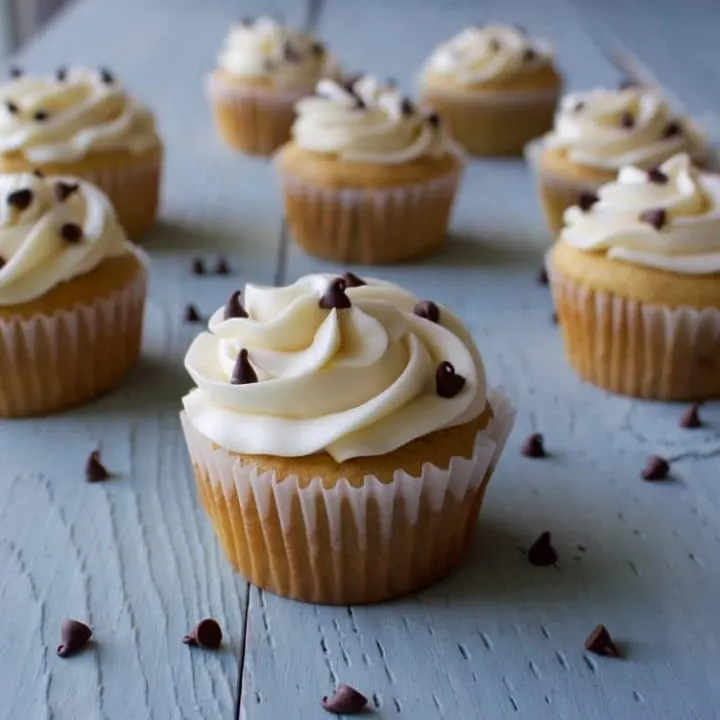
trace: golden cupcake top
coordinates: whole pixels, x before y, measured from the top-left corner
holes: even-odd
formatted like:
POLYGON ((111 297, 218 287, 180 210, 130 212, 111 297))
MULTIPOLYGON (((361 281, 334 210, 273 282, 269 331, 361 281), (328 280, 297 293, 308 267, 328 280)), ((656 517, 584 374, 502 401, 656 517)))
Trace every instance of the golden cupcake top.
POLYGON ((31 163, 68 163, 80 160, 92 153, 106 151, 127 151, 136 155, 159 145, 159 140, 151 112, 132 98, 108 69, 78 67, 66 68, 60 67, 53 76, 26 75, 16 70, 12 79, 0 87, 0 154, 18 154, 31 163))
POLYGON ((341 276, 319 274, 306 276, 287 287, 246 286, 243 294, 237 292, 209 319, 209 331, 198 336, 189 348, 184 364, 197 386, 183 400, 187 415, 201 434, 228 450, 244 454, 298 457, 325 451, 337 462, 355 457, 383 455, 435 431, 461 425, 478 417, 486 409, 487 395, 484 366, 470 334, 454 314, 432 301, 422 301, 392 283, 348 274, 341 276))
POLYGON ((616 181, 602 186, 597 195, 583 195, 578 206, 569 208, 565 213, 565 226, 560 237, 562 241, 582 251, 607 253, 607 258, 686 275, 703 275, 720 273, 720 175, 700 172, 685 153, 671 158, 659 167, 645 170, 633 166, 622 168, 616 181))
POLYGON ((296 105, 297 117, 292 129, 292 139, 302 149, 352 162, 384 164, 402 164, 424 157, 441 157, 450 153, 459 153, 458 148, 445 129, 440 117, 434 113, 425 113, 392 85, 380 83, 375 77, 365 76, 342 83, 324 79, 318 83, 315 95, 302 100, 296 105))
POLYGON ((655 166, 679 152, 687 152, 695 159, 703 159, 706 152, 706 141, 691 119, 680 117, 674 112, 665 98, 653 89, 637 85, 624 85, 617 89, 600 89, 570 94, 563 98, 555 119, 554 129, 544 138, 545 146, 563 151, 571 162, 588 167, 614 171, 629 164, 647 168, 655 166))
POLYGON ((262 17, 255 19, 244 19, 231 27, 218 57, 218 67, 230 76, 255 80, 266 80, 279 87, 294 88, 312 88, 322 77, 336 77, 338 73, 337 65, 322 42, 309 33, 293 30, 268 17, 262 17))
POLYGON ((76 178, 60 176, 46 178, 33 173, 0 175, 0 306, 11 306, 37 299, 59 284, 92 271, 105 259, 135 251, 127 240, 108 199, 97 187, 76 178))

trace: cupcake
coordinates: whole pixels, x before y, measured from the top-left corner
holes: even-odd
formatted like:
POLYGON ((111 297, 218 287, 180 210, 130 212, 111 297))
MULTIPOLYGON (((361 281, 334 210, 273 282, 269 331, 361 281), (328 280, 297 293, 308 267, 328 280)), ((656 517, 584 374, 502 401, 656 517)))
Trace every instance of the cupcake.
POLYGON ((634 85, 626 85, 616 90, 599 89, 567 95, 562 101, 551 132, 528 148, 528 157, 535 170, 548 225, 554 238, 562 227, 564 210, 577 203, 581 195, 592 196, 600 186, 614 180, 620 168, 631 165, 647 169, 657 166, 675 154, 686 151, 695 161, 703 162, 707 156, 707 147, 702 136, 691 120, 676 117, 667 101, 653 89, 634 85))
POLYGON ((512 424, 514 412, 502 393, 488 390, 482 360, 467 330, 450 311, 430 301, 421 301, 393 284, 346 275, 311 275, 283 288, 247 285, 242 298, 238 291, 209 319, 209 333, 203 333, 192 343, 184 362, 197 387, 185 396, 182 422, 202 503, 231 564, 255 585, 282 596, 315 603, 352 604, 380 601, 422 588, 446 575, 459 561, 472 535, 485 491, 512 424))
POLYGON ((305 98, 297 106, 298 118, 292 129, 293 140, 279 151, 276 161, 284 197, 285 211, 290 230, 296 241, 311 254, 336 262, 373 264, 386 263, 424 256, 438 249, 444 240, 463 165, 459 151, 436 114, 426 115, 395 89, 367 76, 346 85, 327 80, 319 82, 316 96, 305 98))
POLYGON ((256 20, 244 20, 232 27, 218 58, 218 66, 210 75, 207 87, 217 129, 224 142, 233 149, 253 155, 269 155, 290 139, 290 131, 294 118, 294 106, 302 98, 313 93, 316 84, 320 78, 337 76, 338 71, 335 63, 323 44, 307 33, 290 30, 270 18, 263 17, 256 20))
POLYGON ((435 50, 426 62, 420 79, 422 100, 440 114, 454 136, 470 154, 482 156, 520 155, 527 142, 545 133, 550 129, 562 82, 553 64, 552 50, 547 42, 528 37, 519 27, 496 25, 467 28, 435 50))
POLYGON ((585 380, 613 392, 656 400, 701 400, 720 397, 720 175, 703 173, 693 167, 687 154, 681 154, 648 171, 635 167, 622 168, 616 181, 601 187, 594 202, 567 209, 564 228, 548 259, 548 269, 568 361, 585 380))
POLYGON ((0 173, 26 173, 36 169, 47 175, 64 175, 80 177, 102 189, 112 201, 119 219, 129 237, 136 239, 152 228, 157 213, 163 151, 151 112, 132 99, 107 69, 61 68, 51 77, 18 75, 0 88, 0 173))
POLYGON ((98 189, 85 181, 65 176, 45 177, 23 173, 0 176, 0 381, 0 417, 16 417, 46 414, 86 402, 115 386, 138 359, 147 276, 145 256, 127 240, 107 197, 98 189))

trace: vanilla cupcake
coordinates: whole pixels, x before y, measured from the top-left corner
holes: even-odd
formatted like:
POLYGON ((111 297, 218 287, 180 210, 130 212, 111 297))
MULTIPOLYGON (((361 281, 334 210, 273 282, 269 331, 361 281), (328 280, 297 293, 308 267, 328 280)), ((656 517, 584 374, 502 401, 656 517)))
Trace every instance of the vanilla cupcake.
POLYGON ((379 601, 419 589, 446 575, 459 561, 473 533, 485 491, 512 424, 514 412, 502 393, 488 391, 482 360, 467 330, 450 311, 429 301, 421 301, 393 284, 346 275, 310 275, 285 288, 246 285, 243 298, 238 291, 209 320, 209 330, 192 343, 184 364, 198 387, 185 396, 182 421, 201 499, 230 563, 255 585, 280 595, 315 603, 352 604, 379 601))
POLYGON ((420 80, 422 101, 439 113, 454 136, 470 154, 483 156, 520 155, 527 142, 545 133, 550 129, 562 82, 561 78, 554 66, 552 50, 547 42, 529 37, 516 26, 489 25, 468 27, 436 49, 425 63, 420 80))
POLYGON ((46 414, 83 403, 113 388, 138 359, 147 276, 145 256, 127 240, 108 199, 99 189, 79 179, 62 176, 45 178, 32 174, 0 175, 0 382, 0 417, 14 417, 46 414))
POLYGON ((616 90, 597 89, 588 92, 574 93, 563 98, 552 132, 528 148, 528 158, 534 167, 549 228, 554 238, 562 226, 563 213, 566 208, 577 203, 581 195, 592 195, 602 185, 615 179, 620 168, 631 165, 647 169, 657 166, 676 153, 686 152, 698 163, 707 159, 707 146, 702 136, 691 120, 677 117, 666 100, 656 90, 636 85, 626 85, 616 90))
POLYGON ((59 68, 54 76, 42 77, 19 74, 0 87, 0 173, 24 173, 37 169, 47 175, 64 175, 80 177, 96 185, 108 195, 128 236, 138 238, 152 228, 157 213, 163 152, 151 112, 131 98, 108 69, 59 68))
POLYGON ((568 360, 583 378, 609 391, 656 400, 701 400, 720 397, 720 175, 703 173, 692 167, 688 156, 683 153, 648 171, 634 167, 622 168, 616 181, 601 187, 594 201, 565 211, 566 225, 548 258, 548 269, 568 360))
POLYGON ((289 29, 270 18, 262 17, 255 20, 244 20, 231 28, 218 58, 218 66, 209 77, 208 90, 217 129, 224 142, 233 149, 256 155, 269 155, 290 138, 290 129, 294 119, 294 106, 302 98, 313 93, 316 84, 321 78, 338 76, 338 68, 323 44, 307 33, 289 29))
POLYGON ((366 76, 345 86, 328 80, 319 82, 316 95, 302 100, 297 107, 298 118, 292 129, 293 140, 278 152, 276 162, 283 191, 286 216, 293 237, 307 251, 322 258, 347 263, 386 263, 423 256, 437 250, 444 240, 463 165, 459 151, 436 114, 426 115, 393 87, 380 84, 376 79, 366 76))

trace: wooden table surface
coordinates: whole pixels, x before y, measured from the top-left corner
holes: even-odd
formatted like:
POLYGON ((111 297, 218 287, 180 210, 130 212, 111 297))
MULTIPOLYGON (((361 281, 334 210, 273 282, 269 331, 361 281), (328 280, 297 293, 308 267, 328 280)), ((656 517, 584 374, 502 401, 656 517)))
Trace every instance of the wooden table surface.
POLYGON ((706 427, 691 432, 677 428, 678 407, 613 397, 580 383, 565 365, 548 291, 534 282, 547 239, 530 177, 522 161, 473 161, 468 170, 445 252, 427 262, 372 271, 455 308, 473 331, 494 382, 504 387, 519 405, 518 422, 492 483, 472 552, 454 577, 414 597, 375 607, 323 608, 281 600, 250 587, 227 566, 198 503, 178 421, 179 399, 191 384, 182 367, 183 354, 198 328, 180 321, 187 301, 208 313, 245 282, 282 283, 327 267, 289 244, 271 163, 231 155, 215 137, 201 85, 231 21, 242 14, 280 13, 288 23, 312 27, 330 42, 347 67, 394 77, 410 92, 418 65, 434 45, 473 20, 512 20, 553 41, 570 89, 618 82, 620 56, 654 77, 716 132, 720 115, 719 14, 716 0, 593 3, 589 0, 413 0, 328 0, 323 4, 290 0, 80 0, 15 59, 31 71, 51 71, 60 63, 108 64, 156 111, 168 151, 162 217, 147 246, 154 261, 142 365, 122 388, 101 400, 60 417, 0 423, 0 718, 11 720, 108 720, 183 719, 310 720, 325 717, 318 700, 339 682, 351 683, 369 695, 377 718, 439 719, 712 720, 720 717, 720 562, 720 406, 705 406, 706 427), (65 616, 88 620, 95 629, 96 646, 69 662, 55 656, 60 622, 65 616), (180 643, 189 627, 207 614, 221 621, 229 641, 219 654, 191 650, 180 643), (584 637, 598 622, 606 624, 622 645, 627 658, 613 661, 585 654, 584 637), (529 566, 522 550, 543 530, 550 530, 561 558, 556 569, 529 566), (226 252, 237 272, 229 278, 191 276, 190 259, 199 254, 210 260, 226 252), (673 482, 644 484, 638 473, 653 452, 673 458, 673 482), (90 486, 82 478, 85 458, 97 446, 118 478, 90 486), (539 462, 521 457, 517 446, 530 431, 542 431, 553 456, 539 462))

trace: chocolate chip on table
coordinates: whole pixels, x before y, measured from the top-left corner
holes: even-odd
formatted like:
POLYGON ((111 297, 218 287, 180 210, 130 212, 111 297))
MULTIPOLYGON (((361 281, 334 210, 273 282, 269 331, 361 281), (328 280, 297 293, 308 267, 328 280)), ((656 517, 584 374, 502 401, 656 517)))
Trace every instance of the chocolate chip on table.
POLYGON ((193 304, 189 304, 185 307, 183 319, 187 323, 198 323, 202 322, 202 317, 196 308, 193 304))
POLYGON ((589 192, 582 192, 578 198, 578 206, 582 212, 587 212, 598 202, 599 198, 595 193, 589 192))
POLYGON ((663 134, 663 138, 668 138, 676 136, 682 134, 682 128, 679 122, 675 121, 670 121, 665 127, 663 134))
POLYGON ((347 284, 343 277, 339 277, 332 280, 329 284, 324 294, 319 301, 319 306, 324 309, 346 309, 352 307, 351 302, 346 293, 347 284))
POLYGON ((556 552, 551 543, 551 532, 545 531, 537 538, 528 551, 527 557, 530 563, 534 565, 544 567, 554 565, 557 561, 558 557, 556 552))
POLYGON ((680 427, 688 429, 695 429, 702 426, 702 422, 699 415, 699 411, 700 403, 694 403, 683 412, 679 418, 678 423, 680 427))
POLYGON ((106 68, 99 68, 100 77, 101 81, 105 84, 110 84, 114 83, 115 79, 113 73, 106 68))
POLYGON ((657 208, 655 209, 647 210, 640 215, 640 220, 653 226, 656 230, 660 231, 667 222, 667 214, 665 209, 661 208, 657 208))
POLYGON ((189 645, 212 650, 218 649, 222 643, 222 630, 218 622, 211 618, 205 618, 183 638, 183 643, 189 645))
POLYGON ((248 360, 248 349, 242 348, 239 353, 234 366, 231 378, 231 384, 236 385, 250 384, 258 382, 257 374, 248 360))
POLYGON ((355 274, 351 272, 345 272, 342 276, 343 281, 345 282, 346 288, 351 288, 365 286, 367 283, 361 278, 355 274))
POLYGON ((66 223, 61 226, 60 233, 61 237, 67 242, 72 243, 76 243, 82 240, 83 234, 82 228, 78 225, 73 223, 66 223))
POLYGON ((321 701, 321 705, 324 710, 333 714, 342 715, 356 714, 360 713, 366 708, 368 701, 366 697, 354 688, 345 684, 341 684, 331 697, 323 697, 321 701))
POLYGON ((657 184, 666 184, 669 180, 669 178, 663 171, 656 167, 652 167, 647 172, 647 177, 650 182, 657 184))
POLYGON ((218 275, 230 275, 232 272, 231 268, 227 259, 222 256, 218 258, 215 268, 215 273, 218 275))
POLYGON ((60 657, 64 658, 72 656, 84 648, 92 636, 92 630, 88 625, 79 621, 71 619, 65 619, 61 625, 61 643, 57 648, 57 653, 60 657))
POLYGON ((624 111, 620 118, 620 124, 622 128, 630 129, 635 126, 635 119, 633 115, 628 111, 624 111))
POLYGON ((651 456, 648 460, 646 465, 641 474, 642 478, 649 481, 661 480, 667 478, 670 468, 669 463, 664 458, 657 456, 651 456))
POLYGON ((45 110, 39 109, 33 113, 33 117, 35 121, 42 122, 48 119, 49 115, 45 110))
POLYGON ((453 364, 448 361, 443 361, 437 366, 435 376, 436 392, 438 396, 447 399, 453 398, 460 393, 466 383, 466 379, 455 371, 453 364))
POLYGON ((76 183, 67 183, 60 181, 55 184, 54 189, 56 200, 63 203, 70 195, 79 190, 79 185, 76 183))
POLYGON ((422 300, 415 305, 413 311, 415 315, 435 323, 439 323, 440 313, 438 305, 432 301, 426 300, 422 300))
POLYGON ((200 258, 194 258, 192 262, 191 269, 192 267, 192 273, 199 276, 205 274, 205 266, 203 260, 200 258))
POLYGON ((537 280, 539 284, 544 285, 548 285, 549 279, 546 267, 542 266, 539 271, 537 276, 537 280))
POLYGON ((86 463, 85 472, 86 481, 92 483, 101 482, 110 478, 111 474, 103 464, 101 460, 101 455, 99 449, 91 452, 86 463))
POLYGON ((535 432, 528 436, 528 437, 521 446, 521 454, 526 457, 531 458, 546 458, 548 455, 544 447, 544 438, 542 434, 535 432))
POLYGON ((11 78, 18 78, 25 74, 24 73, 23 69, 17 66, 11 66, 9 69, 9 74, 11 78))
POLYGON ((67 69, 64 65, 57 68, 55 75, 56 79, 61 82, 65 81, 67 77, 67 69))
POLYGON ((19 108, 17 104, 11 100, 6 100, 5 102, 5 106, 8 112, 12 114, 15 114, 19 112, 19 108))
POLYGON ((22 211, 29 207, 33 199, 33 192, 28 189, 22 189, 10 193, 7 197, 8 204, 17 210, 22 211))
POLYGON ((224 313, 224 319, 239 318, 249 318, 248 314, 241 301, 241 291, 234 291, 230 296, 225 306, 224 313))
POLYGON ((604 625, 600 624, 592 631, 585 641, 585 649, 595 654, 608 657, 620 658, 620 652, 612 639, 607 629, 604 625))

